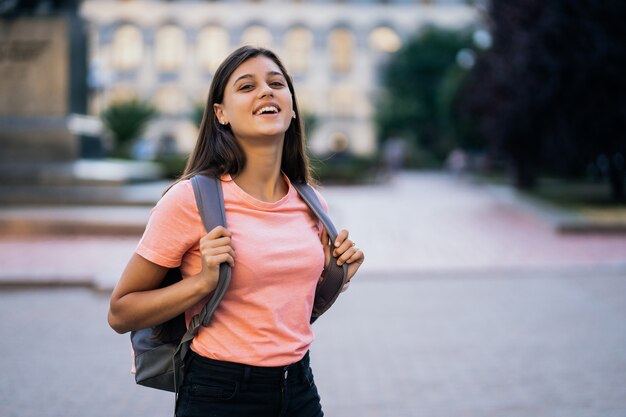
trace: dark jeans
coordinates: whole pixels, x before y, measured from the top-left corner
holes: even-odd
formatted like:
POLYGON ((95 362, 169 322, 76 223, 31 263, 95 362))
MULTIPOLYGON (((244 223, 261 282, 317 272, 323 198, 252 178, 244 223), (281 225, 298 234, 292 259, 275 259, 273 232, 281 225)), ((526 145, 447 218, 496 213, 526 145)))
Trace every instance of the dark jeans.
POLYGON ((283 417, 323 417, 320 400, 309 363, 308 352, 301 361, 285 367, 257 367, 208 359, 191 352, 191 358, 186 371, 186 375, 177 400, 176 417, 283 417))

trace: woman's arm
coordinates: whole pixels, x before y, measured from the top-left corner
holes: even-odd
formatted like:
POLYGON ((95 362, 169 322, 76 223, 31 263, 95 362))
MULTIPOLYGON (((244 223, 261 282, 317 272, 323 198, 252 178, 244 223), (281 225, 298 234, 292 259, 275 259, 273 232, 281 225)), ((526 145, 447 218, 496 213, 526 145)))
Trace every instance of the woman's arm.
POLYGON ((215 289, 219 275, 219 265, 225 261, 234 266, 234 252, 231 245, 231 233, 223 227, 218 226, 200 240, 200 250, 202 261, 202 271, 197 275, 184 279, 177 283, 163 288, 158 288, 168 269, 149 261, 137 254, 133 255, 123 273, 111 296, 108 320, 111 327, 120 334, 133 330, 155 326, 176 316, 198 303, 215 289))

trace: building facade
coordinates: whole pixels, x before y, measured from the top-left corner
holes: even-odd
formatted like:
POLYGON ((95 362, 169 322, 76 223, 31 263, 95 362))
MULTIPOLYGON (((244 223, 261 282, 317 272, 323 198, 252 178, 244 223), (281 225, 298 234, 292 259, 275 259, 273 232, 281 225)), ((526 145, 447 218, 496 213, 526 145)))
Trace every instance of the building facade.
POLYGON ((83 0, 80 13, 88 24, 90 59, 89 83, 92 91, 89 107, 90 114, 97 114, 112 101, 133 98, 149 99, 164 116, 152 125, 147 135, 152 141, 167 136, 175 138, 181 151, 189 152, 196 138, 196 132, 188 116, 196 105, 204 104, 213 73, 223 58, 240 45, 247 44, 267 47, 276 51, 293 77, 300 109, 316 121, 309 141, 311 152, 319 155, 341 151, 366 156, 376 152, 376 136, 372 119, 376 101, 380 65, 410 37, 427 25, 433 24, 446 27, 463 27, 477 20, 477 12, 473 5, 463 1, 359 0, 261 0, 253 1, 231 0, 198 1, 120 0, 83 0))

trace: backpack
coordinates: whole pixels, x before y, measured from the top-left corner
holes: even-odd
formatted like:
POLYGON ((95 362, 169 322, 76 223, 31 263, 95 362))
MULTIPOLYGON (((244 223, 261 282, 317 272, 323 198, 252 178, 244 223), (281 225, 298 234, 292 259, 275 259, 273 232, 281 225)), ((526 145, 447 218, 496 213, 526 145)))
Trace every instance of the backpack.
MULTIPOLYGON (((153 388, 174 392, 178 392, 184 375, 185 360, 192 340, 201 326, 207 326, 229 286, 231 277, 231 268, 226 262, 220 265, 218 283, 216 288, 200 313, 192 317, 187 328, 185 321, 184 313, 158 326, 132 331, 130 337, 134 355, 135 380, 137 384, 153 388)), ((197 206, 206 230, 209 231, 220 225, 226 227, 224 203, 220 179, 198 174, 191 179, 197 206)), ((333 256, 323 278, 317 285, 310 323, 312 323, 331 307, 338 297, 347 281, 347 265, 337 266, 336 260, 333 256)), ((333 243, 337 237, 337 231, 322 206, 311 186, 305 183, 292 183, 300 196, 322 223, 333 243)), ((171 285, 182 278, 179 267, 168 270, 161 286, 171 285)))

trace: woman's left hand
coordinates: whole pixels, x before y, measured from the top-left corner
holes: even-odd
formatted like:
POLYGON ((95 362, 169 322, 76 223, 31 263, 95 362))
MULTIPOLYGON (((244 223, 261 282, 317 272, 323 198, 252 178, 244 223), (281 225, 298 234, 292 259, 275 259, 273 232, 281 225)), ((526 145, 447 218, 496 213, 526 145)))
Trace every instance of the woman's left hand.
POLYGON ((347 278, 349 282, 365 260, 363 251, 356 247, 355 242, 349 239, 349 232, 343 228, 339 233, 335 242, 330 242, 326 230, 323 230, 322 237, 322 243, 324 244, 325 256, 325 268, 329 265, 331 258, 330 254, 332 248, 333 256, 337 258, 337 265, 341 267, 344 263, 349 265, 348 266, 347 278), (331 243, 333 246, 331 249, 331 243))

